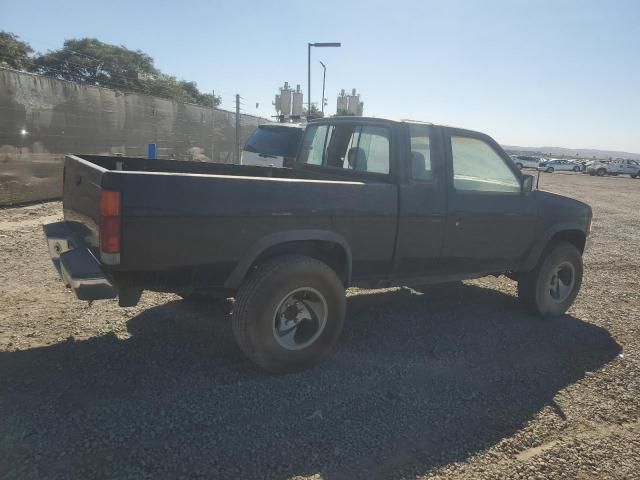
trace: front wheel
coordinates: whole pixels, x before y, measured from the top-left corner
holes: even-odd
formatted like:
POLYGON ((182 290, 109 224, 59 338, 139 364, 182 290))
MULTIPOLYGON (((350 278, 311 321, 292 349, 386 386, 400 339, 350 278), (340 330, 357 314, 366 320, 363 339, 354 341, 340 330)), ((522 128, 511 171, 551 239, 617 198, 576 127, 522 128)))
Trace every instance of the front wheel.
POLYGON ((599 176, 605 176, 606 172, 606 170, 604 169, 599 169, 596 171, 596 175, 599 176))
POLYGON ((518 277, 518 295, 522 302, 535 313, 545 317, 563 315, 573 303, 580 289, 583 273, 582 255, 574 245, 564 242, 559 242, 548 248, 532 271, 521 273, 518 277))
POLYGON ((547 173, 552 173, 554 172, 554 168, 552 167, 548 167, 546 170, 547 173))
POLYGON ((523 168, 523 164, 519 163, 517 163, 516 165, 521 171, 523 168))
POLYGON ((639 175, 640 177, 640 172, 639 172, 635 174, 631 174, 631 176, 630 174, 631 178, 636 179, 639 175))
POLYGON ((234 335, 242 351, 256 364, 269 372, 278 374, 303 370, 319 362, 332 350, 339 336, 344 322, 346 303, 344 285, 335 272, 323 262, 305 256, 291 255, 275 258, 259 266, 238 291, 232 317, 234 335))
POLYGON ((580 170, 581 170, 579 166, 575 166, 573 169, 574 172, 580 172, 580 170))

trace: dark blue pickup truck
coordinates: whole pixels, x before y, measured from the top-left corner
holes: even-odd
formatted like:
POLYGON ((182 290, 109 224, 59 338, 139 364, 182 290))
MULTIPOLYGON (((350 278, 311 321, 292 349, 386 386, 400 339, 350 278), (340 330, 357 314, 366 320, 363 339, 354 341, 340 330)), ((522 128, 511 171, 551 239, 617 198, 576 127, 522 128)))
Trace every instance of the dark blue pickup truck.
POLYGON ((64 172, 64 221, 44 226, 50 253, 63 279, 82 301, 118 297, 121 306, 136 305, 143 290, 174 292, 186 298, 199 295, 235 297, 232 319, 235 335, 242 350, 263 369, 278 373, 303 369, 321 360, 336 343, 345 317, 345 289, 351 286, 373 288, 400 285, 414 286, 502 274, 518 281, 518 294, 526 306, 543 316, 564 314, 576 297, 583 277, 582 255, 593 215, 589 206, 572 199, 534 189, 533 177, 524 175, 493 139, 478 132, 417 122, 348 117, 338 117, 309 122, 291 169, 100 156, 66 156, 64 172))

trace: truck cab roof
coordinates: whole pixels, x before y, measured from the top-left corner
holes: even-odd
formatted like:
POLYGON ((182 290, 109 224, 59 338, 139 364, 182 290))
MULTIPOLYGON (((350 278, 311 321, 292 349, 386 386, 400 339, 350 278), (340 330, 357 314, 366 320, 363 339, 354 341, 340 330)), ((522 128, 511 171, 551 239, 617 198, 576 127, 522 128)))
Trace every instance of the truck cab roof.
POLYGON ((423 125, 441 128, 453 129, 462 132, 469 133, 485 137, 489 136, 482 132, 454 126, 448 125, 438 124, 426 121, 411 119, 394 119, 378 117, 339 116, 332 116, 323 118, 310 120, 307 125, 309 126, 318 124, 339 123, 356 123, 379 124, 414 125, 423 125))

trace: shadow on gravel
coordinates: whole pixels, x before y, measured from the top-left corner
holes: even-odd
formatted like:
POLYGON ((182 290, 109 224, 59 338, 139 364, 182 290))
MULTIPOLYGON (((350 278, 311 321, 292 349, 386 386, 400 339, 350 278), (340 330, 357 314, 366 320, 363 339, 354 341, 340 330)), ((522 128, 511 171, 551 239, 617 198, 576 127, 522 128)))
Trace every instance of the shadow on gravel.
POLYGON ((350 298, 348 320, 337 352, 320 367, 297 375, 274 377, 256 371, 235 346, 228 320, 216 307, 176 301, 150 309, 129 321, 130 338, 122 341, 111 335, 18 352, 0 352, 0 478, 123 478, 287 478, 291 476, 319 474, 323 479, 408 477, 465 458, 511 435, 545 406, 553 405, 561 420, 563 413, 552 401, 557 392, 614 359, 621 349, 605 330, 570 316, 546 321, 527 314, 512 296, 475 286, 463 285, 453 288, 430 288, 423 295, 408 289, 356 294, 350 298))

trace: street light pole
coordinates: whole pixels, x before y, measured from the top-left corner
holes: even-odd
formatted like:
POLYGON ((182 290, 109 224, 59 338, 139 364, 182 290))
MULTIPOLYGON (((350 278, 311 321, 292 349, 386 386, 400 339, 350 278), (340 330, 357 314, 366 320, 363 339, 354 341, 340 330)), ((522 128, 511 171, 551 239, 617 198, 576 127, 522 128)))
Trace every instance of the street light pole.
POLYGON ((323 69, 323 80, 322 91, 321 108, 322 114, 324 117, 324 112, 325 96, 324 98, 325 92, 326 72, 326 66, 321 60, 320 63, 322 65, 323 69))
POLYGON ((311 92, 310 94, 311 86, 311 73, 310 58, 311 48, 313 44, 312 43, 308 43, 308 94, 308 98, 307 119, 310 115, 311 111, 311 92))
MULTIPOLYGON (((320 43, 308 43, 308 100, 307 119, 311 112, 311 64, 310 59, 311 51, 311 47, 341 47, 341 42, 322 42, 320 43)), ((324 104, 324 97, 323 102, 324 104)))

